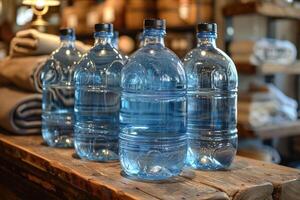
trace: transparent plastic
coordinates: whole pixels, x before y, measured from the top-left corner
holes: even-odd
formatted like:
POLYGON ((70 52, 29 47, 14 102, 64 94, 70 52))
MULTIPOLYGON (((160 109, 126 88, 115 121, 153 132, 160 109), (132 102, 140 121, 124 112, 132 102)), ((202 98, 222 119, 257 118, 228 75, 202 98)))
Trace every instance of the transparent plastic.
POLYGON ((118 147, 119 125, 120 91, 121 70, 125 61, 123 57, 112 45, 112 33, 106 32, 95 32, 95 44, 87 54, 86 53, 78 65, 75 74, 75 114, 76 118, 75 129, 75 148, 77 155, 81 158, 89 160, 106 162, 118 160, 118 147))
POLYGON ((157 29, 144 29, 143 46, 132 55, 122 71, 122 80, 121 84, 122 88, 120 116, 120 124, 121 128, 120 137, 120 160, 121 166, 125 174, 133 179, 148 180, 161 180, 170 178, 179 174, 185 162, 187 149, 186 130, 186 78, 184 69, 181 62, 176 55, 164 46, 164 39, 165 31, 157 29))
POLYGON ((50 146, 55 147, 73 147, 73 136, 74 114, 74 82, 73 78, 75 65, 81 58, 81 53, 76 49, 74 44, 75 38, 71 36, 61 36, 61 46, 51 54, 50 58, 48 59, 43 68, 41 75, 43 86, 42 122, 42 133, 44 141, 50 146))
POLYGON ((236 69, 234 63, 226 54, 216 47, 214 34, 203 34, 198 33, 198 43, 197 47, 188 53, 184 59, 184 64, 187 75, 188 89, 187 87, 188 107, 188 124, 187 128, 188 140, 188 146, 187 165, 197 169, 212 170, 225 169, 229 167, 235 157, 237 146, 237 131, 236 127, 237 117, 237 90, 238 78, 236 69))

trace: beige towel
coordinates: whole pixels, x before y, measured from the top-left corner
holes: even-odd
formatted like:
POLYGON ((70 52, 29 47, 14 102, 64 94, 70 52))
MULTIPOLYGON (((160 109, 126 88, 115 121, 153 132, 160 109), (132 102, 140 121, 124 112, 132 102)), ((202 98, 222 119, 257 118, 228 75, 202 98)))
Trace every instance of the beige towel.
POLYGON ((42 102, 42 94, 37 94, 26 92, 21 91, 11 87, 0 87, 0 126, 5 129, 15 134, 37 134, 41 132, 41 124, 42 102))
POLYGON ((12 58, 8 57, 0 62, 0 87, 2 86, 13 85, 20 89, 30 92, 42 92, 41 88, 40 73, 42 67, 48 56, 27 56, 29 57, 24 57, 12 58))

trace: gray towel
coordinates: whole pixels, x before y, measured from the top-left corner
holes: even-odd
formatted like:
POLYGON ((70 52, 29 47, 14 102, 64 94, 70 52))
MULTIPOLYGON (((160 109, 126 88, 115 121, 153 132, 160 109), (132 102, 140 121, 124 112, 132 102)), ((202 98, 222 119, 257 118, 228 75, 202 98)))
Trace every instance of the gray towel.
POLYGON ((48 56, 30 56, 26 57, 22 57, 12 58, 8 57, 0 62, 0 86, 10 86, 12 85, 16 87, 21 90, 36 93, 36 92, 41 93, 42 91, 40 76, 41 69, 45 62, 48 56))
POLYGON ((41 124, 42 102, 42 96, 41 94, 25 92, 12 87, 0 87, 0 126, 10 132, 17 134, 23 134, 21 135, 30 134, 39 134, 41 131, 41 124))

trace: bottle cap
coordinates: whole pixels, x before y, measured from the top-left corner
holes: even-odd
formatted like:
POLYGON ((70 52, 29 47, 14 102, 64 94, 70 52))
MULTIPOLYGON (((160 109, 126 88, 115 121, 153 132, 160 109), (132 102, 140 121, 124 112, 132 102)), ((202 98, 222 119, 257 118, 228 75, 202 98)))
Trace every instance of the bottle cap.
POLYGON ((75 32, 73 28, 61 28, 63 29, 59 29, 61 30, 59 31, 61 36, 66 36, 70 35, 74 36, 75 34, 75 32))
POLYGON ((95 24, 95 31, 98 32, 106 32, 113 33, 113 24, 109 23, 97 23, 99 24, 95 24))
POLYGON ((197 26, 197 31, 198 33, 202 32, 206 32, 217 33, 217 24, 215 23, 199 23, 197 26))
POLYGON ((160 29, 165 30, 166 28, 166 20, 162 19, 145 19, 144 22, 144 29, 160 29))

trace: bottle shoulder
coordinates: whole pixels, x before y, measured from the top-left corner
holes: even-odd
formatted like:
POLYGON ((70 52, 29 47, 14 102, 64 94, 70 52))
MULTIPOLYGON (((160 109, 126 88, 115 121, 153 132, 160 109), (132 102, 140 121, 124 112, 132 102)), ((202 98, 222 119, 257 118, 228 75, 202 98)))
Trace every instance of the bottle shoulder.
POLYGON ((125 67, 129 67, 134 63, 138 63, 143 66, 147 67, 151 66, 152 67, 164 69, 175 68, 183 68, 183 64, 179 58, 178 59, 177 55, 167 48, 162 46, 150 45, 149 45, 139 49, 130 56, 125 67))
POLYGON ((66 67, 70 68, 73 68, 76 63, 79 62, 82 57, 82 55, 80 51, 78 49, 69 47, 60 47, 51 54, 48 60, 53 60, 58 66, 56 67, 60 67, 64 68, 66 67))
POLYGON ((195 63, 202 60, 207 60, 207 62, 215 62, 222 63, 226 66, 230 64, 230 65, 234 65, 233 61, 232 60, 225 52, 218 48, 200 48, 198 47, 193 49, 189 52, 187 54, 184 58, 183 61, 186 65, 187 62, 195 63))
POLYGON ((129 59, 127 63, 124 67, 122 71, 122 84, 123 88, 130 90, 156 90, 181 89, 186 87, 186 77, 182 62, 172 51, 167 48, 160 45, 148 45, 141 48, 134 53, 129 59))
POLYGON ((183 60, 185 69, 187 76, 188 88, 201 89, 205 88, 209 89, 232 90, 236 90, 238 82, 238 76, 235 65, 228 55, 219 49, 215 48, 204 49, 200 48, 195 48, 188 53, 183 60))
POLYGON ((116 49, 114 48, 110 45, 96 45, 98 46, 93 46, 89 51, 82 56, 82 58, 78 64, 77 67, 78 70, 84 69, 84 68, 92 70, 100 70, 103 68, 105 68, 113 63, 118 62, 124 65, 126 60, 124 56, 116 49))
POLYGON ((187 54, 184 58, 183 61, 185 69, 188 72, 186 73, 191 72, 191 69, 206 68, 204 69, 210 70, 208 69, 214 70, 218 69, 220 70, 224 70, 234 74, 237 74, 236 68, 234 63, 230 57, 224 52, 218 48, 208 49, 195 48, 188 53, 187 54))
POLYGON ((118 50, 114 48, 110 45, 96 45, 98 46, 93 46, 83 57, 81 60, 81 62, 91 62, 95 64, 95 65, 100 64, 106 64, 114 61, 115 60, 119 60, 125 62, 125 58, 124 57, 118 50))
POLYGON ((113 48, 109 45, 102 46, 95 46, 90 49, 83 57, 76 67, 75 72, 75 83, 78 85, 102 86, 106 86, 108 85, 112 87, 118 87, 120 81, 121 71, 125 63, 125 58, 117 49, 113 48))

